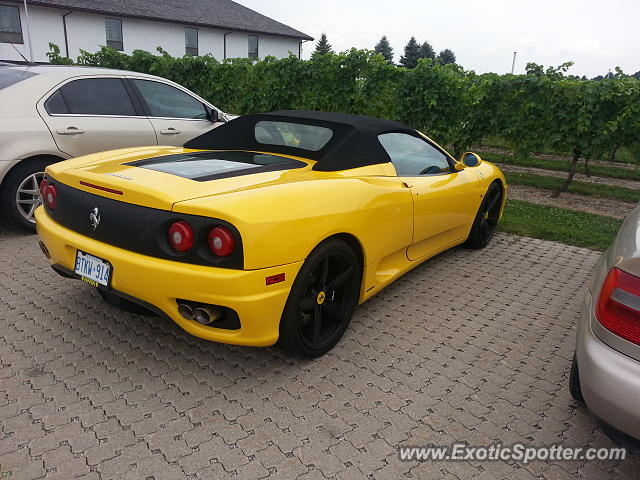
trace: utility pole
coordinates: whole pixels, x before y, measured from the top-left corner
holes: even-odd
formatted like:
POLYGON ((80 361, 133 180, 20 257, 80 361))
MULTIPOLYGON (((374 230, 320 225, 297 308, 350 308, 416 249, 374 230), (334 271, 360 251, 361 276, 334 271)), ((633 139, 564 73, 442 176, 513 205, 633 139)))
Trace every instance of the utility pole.
POLYGON ((513 57, 511 73, 512 74, 514 73, 515 65, 516 61, 517 51, 514 51, 513 53, 513 57))
POLYGON ((25 19, 27 30, 27 34, 29 46, 30 58, 30 62, 34 64, 33 49, 33 48, 31 36, 31 31, 30 27, 28 10, 27 5, 27 1, 23 0, 25 13, 25 19))

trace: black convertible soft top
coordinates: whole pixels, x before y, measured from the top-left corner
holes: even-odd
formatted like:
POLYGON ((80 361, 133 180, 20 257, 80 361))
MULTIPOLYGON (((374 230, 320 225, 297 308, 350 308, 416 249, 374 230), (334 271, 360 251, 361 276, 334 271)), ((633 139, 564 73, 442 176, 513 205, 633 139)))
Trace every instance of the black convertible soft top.
POLYGON ((242 150, 263 151, 297 156, 317 161, 313 168, 320 171, 337 171, 390 162, 391 159, 378 140, 378 135, 386 133, 397 132, 418 136, 417 131, 399 122, 365 116, 313 111, 295 111, 291 110, 241 116, 184 144, 184 148, 208 150, 242 150), (263 121, 283 122, 329 128, 332 132, 330 140, 321 148, 315 151, 288 145, 266 145, 256 139, 256 124, 263 121))

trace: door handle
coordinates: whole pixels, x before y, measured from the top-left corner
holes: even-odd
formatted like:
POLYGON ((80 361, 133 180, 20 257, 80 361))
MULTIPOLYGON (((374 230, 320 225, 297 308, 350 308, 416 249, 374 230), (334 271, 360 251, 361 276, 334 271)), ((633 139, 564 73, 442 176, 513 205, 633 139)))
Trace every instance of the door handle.
POLYGON ((181 132, 172 127, 168 127, 170 128, 160 130, 160 133, 164 135, 173 135, 180 134, 181 132))
POLYGON ((76 127, 70 126, 72 127, 68 127, 65 129, 59 129, 55 132, 60 135, 72 135, 85 133, 85 130, 79 129, 76 127))

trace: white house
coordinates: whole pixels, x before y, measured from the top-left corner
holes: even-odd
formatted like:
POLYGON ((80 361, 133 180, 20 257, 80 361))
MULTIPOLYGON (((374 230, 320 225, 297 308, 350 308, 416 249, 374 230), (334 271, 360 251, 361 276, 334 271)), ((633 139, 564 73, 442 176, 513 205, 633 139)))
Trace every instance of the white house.
POLYGON ((36 62, 48 62, 49 41, 58 45, 62 55, 75 59, 80 53, 80 48, 93 53, 105 44, 126 53, 139 49, 155 53, 158 45, 173 56, 212 54, 217 59, 244 57, 286 57, 291 53, 300 56, 303 41, 313 40, 310 36, 230 0, 131 0, 123 1, 101 0, 28 0, 26 14, 22 0, 0 0, 0 61, 23 61, 21 54, 27 59, 36 62), (28 45, 31 36, 32 50, 28 45), (33 60, 29 57, 33 50, 33 60))

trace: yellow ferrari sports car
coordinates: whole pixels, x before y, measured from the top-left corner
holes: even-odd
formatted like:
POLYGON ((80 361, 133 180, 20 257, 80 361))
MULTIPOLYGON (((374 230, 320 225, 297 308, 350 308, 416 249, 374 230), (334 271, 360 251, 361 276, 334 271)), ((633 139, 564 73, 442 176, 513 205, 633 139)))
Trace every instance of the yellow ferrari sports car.
POLYGON ((356 307, 411 269, 440 252, 460 244, 479 249, 488 244, 501 217, 507 186, 501 170, 470 152, 457 161, 425 135, 401 123, 362 116, 306 111, 280 111, 240 117, 190 141, 182 147, 142 147, 102 152, 49 165, 40 188, 44 204, 36 210, 36 221, 42 249, 55 271, 66 277, 77 278, 97 288, 104 298, 127 309, 137 305, 172 320, 192 335, 213 341, 252 346, 280 345, 287 351, 309 357, 321 356, 339 342, 356 307))

